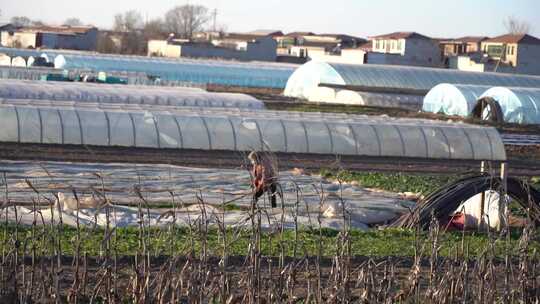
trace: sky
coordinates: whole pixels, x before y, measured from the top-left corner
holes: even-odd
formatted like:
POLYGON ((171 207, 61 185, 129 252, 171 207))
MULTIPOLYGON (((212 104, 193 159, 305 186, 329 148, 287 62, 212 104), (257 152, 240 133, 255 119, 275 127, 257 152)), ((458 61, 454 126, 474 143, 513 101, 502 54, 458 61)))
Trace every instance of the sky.
POLYGON ((365 37, 397 31, 414 31, 436 38, 448 38, 475 35, 497 36, 505 33, 504 21, 509 15, 531 24, 531 34, 540 37, 540 0, 355 0, 189 0, 182 1, 162 0, 0 0, 1 17, 0 22, 8 22, 12 16, 23 16, 53 24, 60 24, 69 17, 77 17, 86 23, 95 25, 101 28, 111 28, 114 15, 132 9, 137 10, 149 20, 163 16, 167 11, 175 6, 188 3, 204 5, 210 9, 217 9, 217 23, 225 26, 229 32, 244 32, 259 29, 274 29, 286 32, 297 31, 310 31, 318 33, 339 33, 365 37))

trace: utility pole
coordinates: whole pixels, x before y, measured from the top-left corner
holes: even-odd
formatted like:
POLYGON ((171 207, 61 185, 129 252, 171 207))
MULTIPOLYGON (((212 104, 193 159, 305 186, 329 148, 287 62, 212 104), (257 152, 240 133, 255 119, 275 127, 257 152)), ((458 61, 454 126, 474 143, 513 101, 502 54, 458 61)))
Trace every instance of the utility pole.
POLYGON ((213 32, 216 32, 217 28, 216 29, 217 23, 217 18, 218 10, 216 9, 214 9, 212 13, 213 21, 213 32))

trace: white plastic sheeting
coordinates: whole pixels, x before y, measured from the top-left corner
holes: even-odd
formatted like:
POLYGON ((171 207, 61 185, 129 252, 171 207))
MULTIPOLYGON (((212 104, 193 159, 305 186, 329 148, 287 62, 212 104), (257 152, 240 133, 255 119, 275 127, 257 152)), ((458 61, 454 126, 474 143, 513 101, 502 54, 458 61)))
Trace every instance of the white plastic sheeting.
POLYGON ((8 80, 0 80, 0 98, 23 99, 53 100, 84 102, 142 104, 201 107, 237 107, 259 109, 264 108, 264 103, 253 97, 244 94, 226 93, 211 93, 198 88, 173 87, 134 86, 70 82, 55 82, 8 80))
POLYGON ((445 115, 469 116, 472 112, 476 104, 478 99, 484 92, 490 88, 489 86, 468 85, 458 84, 452 84, 444 83, 436 86, 430 90, 423 100, 423 104, 422 111, 426 112, 447 114, 445 115))
POLYGON ((141 105, 53 103, 52 102, 3 100, 0 106, 0 141, 7 142, 117 146, 241 151, 262 150, 277 152, 375 156, 384 157, 403 157, 447 159, 506 160, 505 148, 495 128, 415 119, 399 119, 353 115, 267 111, 233 110, 205 108, 177 108, 141 105))
POLYGON ((13 57, 11 61, 11 66, 18 67, 25 67, 27 66, 27 62, 26 62, 25 58, 19 56, 17 57, 13 57))
POLYGON ((480 98, 489 97, 496 101, 501 108, 505 123, 506 122, 524 124, 540 124, 540 89, 526 88, 515 88, 495 87, 486 91, 480 98))
POLYGON ((526 87, 540 87, 540 77, 495 73, 487 73, 467 72, 445 69, 382 65, 358 65, 329 63, 312 61, 303 65, 292 74, 287 83, 284 94, 291 97, 310 99, 314 97, 312 91, 317 90, 320 84, 329 84, 347 86, 363 86, 375 88, 388 88, 418 90, 428 90, 441 83, 499 86, 526 87))
MULTIPOLYGON (((82 208, 79 212, 81 225, 106 225, 105 208, 98 210, 92 207, 101 200, 96 200, 91 189, 100 182, 97 176, 105 177, 106 196, 115 205, 109 214, 117 216, 116 220, 111 218, 112 225, 137 225, 139 218, 136 208, 122 207, 117 205, 131 205, 139 199, 132 189, 137 184, 150 208, 171 200, 171 193, 175 194, 175 201, 182 203, 176 208, 178 224, 191 223, 197 221, 202 212, 199 198, 202 196, 207 213, 215 215, 208 218, 210 226, 217 224, 212 218, 219 218, 229 225, 249 223, 249 209, 251 201, 251 177, 247 169, 199 168, 154 164, 83 163, 61 162, 8 161, 0 160, 0 172, 6 172, 5 187, 9 189, 9 197, 11 201, 31 205, 37 196, 24 180, 31 179, 33 188, 40 192, 41 202, 56 201, 55 195, 64 196, 60 200, 63 211, 63 224, 68 225, 76 225, 76 202, 71 191, 76 190, 82 208), (223 214, 222 203, 232 201, 244 210, 227 211, 223 214), (181 208, 184 204, 192 207, 181 208)), ((278 177, 284 199, 284 223, 287 228, 294 228, 296 223, 303 226, 318 225, 317 216, 322 213, 321 226, 339 229, 343 225, 342 200, 347 202, 344 207, 350 220, 347 224, 357 228, 367 228, 367 225, 385 223, 407 212, 415 206, 413 202, 403 200, 403 196, 393 193, 368 189, 352 184, 332 182, 319 176, 306 175, 296 171, 285 171, 281 170, 278 177), (320 207, 321 199, 325 202, 320 207)), ((261 199, 257 207, 267 208, 270 223, 265 220, 266 225, 274 226, 281 220, 281 208, 269 208, 269 202, 261 199)), ((172 215, 159 217, 164 212, 171 209, 149 209, 149 216, 145 213, 144 220, 153 223, 170 223, 172 215)), ((20 207, 17 214, 20 218, 19 223, 31 225, 34 213, 20 207)), ((15 219, 14 209, 0 209, 0 217, 3 222, 7 213, 9 218, 15 219)), ((46 224, 51 220, 50 208, 40 210, 46 224)), ((0 189, 0 196, 6 195, 0 189)))
MULTIPOLYGON (((506 211, 506 203, 501 204, 500 195, 497 191, 490 190, 483 193, 479 193, 465 201, 456 211, 465 214, 465 226, 470 229, 480 227, 483 225, 487 225, 492 228, 498 230, 502 229, 502 216, 506 211), (484 208, 482 211, 482 204, 484 208)), ((506 202, 510 202, 511 201, 510 197, 507 197, 506 202)))
POLYGON ((414 95, 402 94, 385 93, 365 92, 361 92, 343 89, 324 87, 318 87, 309 91, 307 99, 312 102, 329 103, 344 104, 370 106, 381 107, 403 108, 416 111, 420 110, 421 108, 423 97, 414 95))
POLYGON ((27 58, 27 67, 32 67, 35 61, 35 57, 31 56, 27 58))
POLYGON ((0 53, 0 66, 11 66, 11 57, 6 54, 0 53))

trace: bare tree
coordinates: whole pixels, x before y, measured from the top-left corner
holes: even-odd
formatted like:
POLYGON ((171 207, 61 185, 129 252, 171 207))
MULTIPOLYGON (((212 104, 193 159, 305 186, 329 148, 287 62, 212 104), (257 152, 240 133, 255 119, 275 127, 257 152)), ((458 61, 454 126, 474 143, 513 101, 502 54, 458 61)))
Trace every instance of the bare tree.
POLYGON ((506 29, 509 34, 526 34, 530 32, 531 27, 529 23, 525 21, 519 19, 513 16, 509 16, 504 22, 504 25, 506 29))
POLYGON ((47 25, 42 21, 40 20, 33 20, 31 23, 32 26, 40 27, 45 26, 47 25))
POLYGON ((80 19, 76 18, 69 18, 64 21, 63 25, 70 26, 82 26, 83 24, 83 23, 80 19))
POLYGON ((155 39, 160 38, 166 37, 167 35, 167 30, 166 30, 164 22, 160 19, 159 18, 150 21, 145 24, 143 29, 143 33, 145 40, 155 39))
POLYGON ((144 25, 143 19, 142 15, 138 12, 134 10, 130 10, 122 14, 115 15, 113 29, 116 31, 131 32, 142 29, 144 25))
POLYGON ((11 18, 10 23, 15 26, 20 27, 28 26, 32 25, 32 20, 29 18, 25 16, 16 16, 11 18))
POLYGON ((104 32, 100 32, 98 36, 97 45, 97 51, 101 53, 120 53, 120 47, 121 41, 120 43, 119 41, 118 46, 113 39, 109 34, 109 33, 104 32))
POLYGON ((168 11, 165 16, 165 23, 167 30, 178 35, 182 38, 191 39, 194 33, 202 30, 210 18, 208 10, 206 7, 199 5, 194 5, 186 4, 188 5, 178 6, 168 11))

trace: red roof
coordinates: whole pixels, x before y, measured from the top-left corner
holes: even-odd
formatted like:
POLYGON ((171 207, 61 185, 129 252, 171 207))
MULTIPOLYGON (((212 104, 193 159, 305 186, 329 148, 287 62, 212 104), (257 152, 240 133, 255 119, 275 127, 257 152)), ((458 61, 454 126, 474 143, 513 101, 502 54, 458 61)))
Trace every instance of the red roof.
POLYGON ((421 39, 427 39, 431 40, 431 38, 427 36, 414 32, 395 32, 393 33, 375 36, 371 37, 371 39, 408 39, 412 38, 421 39))
POLYGON ((533 36, 526 34, 508 34, 496 37, 486 40, 485 42, 504 43, 508 43, 529 44, 540 44, 540 39, 537 38, 533 36))

